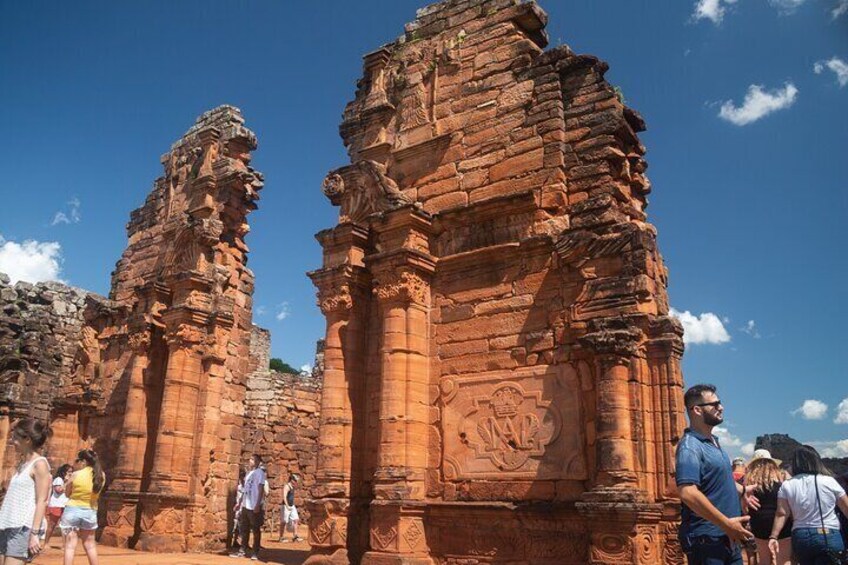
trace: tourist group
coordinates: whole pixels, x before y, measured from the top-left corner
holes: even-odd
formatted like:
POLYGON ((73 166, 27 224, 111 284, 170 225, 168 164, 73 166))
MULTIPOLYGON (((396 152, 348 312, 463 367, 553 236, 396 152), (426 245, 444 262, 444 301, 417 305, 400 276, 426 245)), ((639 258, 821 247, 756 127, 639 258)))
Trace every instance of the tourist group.
POLYGON ((51 468, 41 450, 51 433, 49 428, 38 420, 27 418, 18 421, 11 432, 11 441, 20 459, 15 472, 8 484, 0 512, 0 565, 15 565, 32 561, 42 550, 58 524, 63 537, 64 565, 72 565, 79 539, 82 544, 90 565, 97 565, 98 559, 95 536, 98 524, 97 515, 98 500, 106 478, 96 453, 89 449, 80 450, 73 464, 60 464, 51 480, 51 468))
MULTIPOLYGON (((258 561, 261 548, 261 535, 265 517, 266 498, 270 491, 266 470, 260 454, 253 454, 248 457, 246 470, 241 468, 234 512, 233 537, 232 546, 237 550, 230 555, 233 557, 247 557, 258 561), (251 534, 253 539, 252 547, 250 543, 251 534)), ((299 515, 295 503, 295 490, 300 480, 297 474, 291 473, 283 489, 283 503, 281 515, 280 542, 302 541, 298 534, 299 515), (291 531, 291 539, 285 540, 285 533, 291 531)))
MULTIPOLYGON (((11 431, 10 437, 20 461, 7 486, 0 510, 0 565, 17 565, 29 562, 41 553, 58 525, 63 537, 64 565, 73 565, 78 540, 82 543, 89 565, 99 565, 95 536, 98 526, 98 500, 104 487, 106 476, 96 453, 90 449, 80 450, 73 464, 60 464, 51 479, 51 466, 41 451, 52 431, 39 420, 27 418, 18 421, 11 431)), ((259 454, 248 457, 247 468, 241 471, 234 513, 233 546, 240 549, 231 555, 259 559, 261 528, 265 518, 266 497, 269 492, 267 474, 259 454), (252 551, 248 550, 251 534, 253 538, 252 551)), ((295 502, 295 493, 299 480, 298 474, 290 474, 283 490, 283 505, 281 515, 281 541, 300 541, 298 530, 299 517, 295 502), (287 531, 291 532, 290 540, 283 539, 287 531)))
POLYGON ((827 565, 848 563, 845 549, 848 538, 848 497, 846 491, 848 476, 835 478, 823 463, 819 454, 813 447, 805 445, 797 449, 788 462, 775 459, 766 449, 757 449, 749 462, 739 459, 731 461, 712 431, 723 422, 723 407, 714 385, 700 384, 688 389, 683 397, 690 424, 676 448, 676 481, 682 504, 682 512, 679 538, 690 565, 740 565, 747 561, 751 565, 827 565))

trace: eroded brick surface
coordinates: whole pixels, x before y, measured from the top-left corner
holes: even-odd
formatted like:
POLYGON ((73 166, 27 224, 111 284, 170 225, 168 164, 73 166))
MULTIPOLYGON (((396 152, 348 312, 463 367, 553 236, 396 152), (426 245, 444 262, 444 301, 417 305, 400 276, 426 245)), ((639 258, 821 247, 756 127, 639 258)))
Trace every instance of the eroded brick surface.
POLYGON ((680 563, 672 483, 673 443, 683 428, 680 326, 668 316, 667 277, 645 209, 650 188, 638 132, 645 128, 640 115, 624 105, 604 77, 608 65, 594 57, 575 54, 566 46, 544 51, 546 14, 534 3, 505 0, 450 0, 422 8, 401 38, 366 55, 354 100, 346 106, 340 131, 351 162, 327 174, 322 190, 339 209, 339 225, 317 234, 324 250, 322 268, 311 273, 327 323, 317 480, 311 520, 312 563, 680 563))

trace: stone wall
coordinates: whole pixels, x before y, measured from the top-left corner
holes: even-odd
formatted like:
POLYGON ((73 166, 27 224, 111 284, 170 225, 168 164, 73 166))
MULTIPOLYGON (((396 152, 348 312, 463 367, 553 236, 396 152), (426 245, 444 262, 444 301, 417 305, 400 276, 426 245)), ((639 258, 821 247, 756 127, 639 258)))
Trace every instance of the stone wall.
MULTIPOLYGON (((46 455, 54 462, 72 461, 78 448, 91 445, 89 422, 97 402, 102 397, 102 379, 91 360, 99 360, 99 349, 96 336, 87 324, 100 311, 114 308, 114 304, 101 296, 56 282, 32 284, 21 281, 12 286, 5 274, 0 273, 0 394, 0 408, 4 422, 28 416, 51 422, 54 434, 47 446, 46 455)), ((4 479, 13 466, 14 453, 7 451, 0 471, 4 479)), ((5 445, 8 430, 3 428, 0 445, 5 445)))
POLYGON ((327 324, 317 482, 310 531, 313 554, 308 563, 475 563, 483 561, 573 563, 681 563, 676 537, 679 504, 673 482, 674 445, 684 426, 680 361, 683 351, 681 326, 668 316, 667 274, 645 211, 650 190, 639 132, 646 128, 638 113, 625 105, 604 77, 608 65, 594 56, 575 54, 567 45, 545 51, 547 14, 535 3, 506 0, 447 0, 420 9, 401 37, 364 56, 363 75, 343 114, 340 132, 351 161, 327 174, 322 189, 339 211, 338 224, 316 235, 323 248, 323 266, 311 274, 327 324))
POLYGON ((286 374, 267 370, 270 357, 270 331, 254 326, 251 344, 251 363, 257 368, 248 376, 244 412, 244 440, 242 450, 242 462, 252 453, 259 453, 265 462, 271 489, 266 517, 267 526, 279 532, 279 514, 282 503, 282 490, 290 473, 297 473, 302 477, 295 500, 304 521, 308 518, 308 510, 305 505, 315 484, 315 475, 321 392, 321 381, 309 375, 286 374))

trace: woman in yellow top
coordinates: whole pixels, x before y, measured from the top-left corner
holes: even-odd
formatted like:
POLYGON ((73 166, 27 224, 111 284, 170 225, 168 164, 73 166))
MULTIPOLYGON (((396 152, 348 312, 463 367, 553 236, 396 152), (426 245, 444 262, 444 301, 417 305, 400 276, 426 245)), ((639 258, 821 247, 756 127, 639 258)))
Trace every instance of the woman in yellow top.
POLYGON ((92 449, 80 450, 74 465, 75 471, 67 481, 65 489, 68 500, 60 522, 60 526, 64 539, 64 565, 72 565, 78 540, 81 540, 90 565, 98 565, 98 556, 96 547, 95 534, 97 527, 97 503, 105 482, 105 476, 96 454, 92 449))

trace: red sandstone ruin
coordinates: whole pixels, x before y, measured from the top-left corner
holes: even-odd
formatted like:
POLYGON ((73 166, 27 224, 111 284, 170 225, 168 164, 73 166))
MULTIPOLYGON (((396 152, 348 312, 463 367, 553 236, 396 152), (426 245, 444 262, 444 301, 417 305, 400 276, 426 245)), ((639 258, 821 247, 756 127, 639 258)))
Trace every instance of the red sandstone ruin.
POLYGON ((680 326, 668 316, 667 274, 644 210, 650 187, 638 133, 646 127, 638 113, 625 106, 604 78, 608 66, 595 57, 574 54, 566 45, 546 51, 546 15, 535 3, 506 0, 449 0, 421 9, 403 37, 366 55, 355 99, 346 106, 340 131, 351 162, 327 175, 322 190, 340 210, 338 225, 316 235, 323 248, 323 267, 311 273, 327 324, 317 483, 312 506, 310 564, 403 564, 407 565, 509 563, 677 563, 683 560, 676 542, 678 506, 673 485, 673 444, 683 428, 680 326))
POLYGON ((54 466, 74 460, 77 449, 92 445, 103 457, 108 482, 100 506, 103 542, 156 551, 220 549, 226 541, 238 470, 249 452, 265 454, 272 488, 268 507, 277 507, 288 472, 300 472, 308 489, 313 480, 320 382, 283 376, 268 371, 269 333, 252 326, 253 273, 247 268, 247 214, 254 209, 264 179, 249 164, 256 140, 236 107, 222 106, 204 114, 161 160, 165 170, 142 206, 133 212, 128 226, 129 244, 114 272, 109 299, 56 283, 10 285, 0 276, 0 440, 6 448, 3 459, 6 470, 14 465, 14 451, 6 444, 11 420, 30 415, 49 421, 55 433, 45 451, 54 466))

